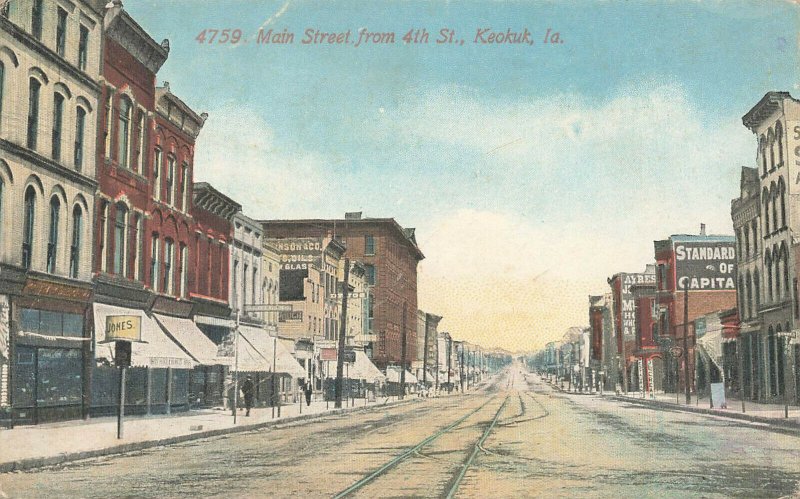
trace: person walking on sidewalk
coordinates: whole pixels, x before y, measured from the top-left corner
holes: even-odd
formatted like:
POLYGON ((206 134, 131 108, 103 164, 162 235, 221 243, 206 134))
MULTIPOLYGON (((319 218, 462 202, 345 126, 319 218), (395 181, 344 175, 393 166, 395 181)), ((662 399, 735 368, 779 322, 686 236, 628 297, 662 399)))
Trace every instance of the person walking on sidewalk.
POLYGON ((313 391, 312 387, 312 383, 310 380, 306 383, 305 390, 305 397, 307 404, 307 406, 310 406, 313 391))
POLYGON ((253 404, 254 390, 254 384, 252 378, 252 376, 248 375, 242 385, 241 390, 244 397, 246 412, 245 416, 249 416, 251 408, 253 404))

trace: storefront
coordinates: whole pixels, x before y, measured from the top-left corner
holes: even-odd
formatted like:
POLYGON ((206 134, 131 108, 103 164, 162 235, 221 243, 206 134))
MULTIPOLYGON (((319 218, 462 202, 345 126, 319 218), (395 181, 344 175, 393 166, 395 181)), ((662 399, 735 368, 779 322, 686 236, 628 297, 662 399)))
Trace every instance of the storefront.
POLYGON ((127 370, 125 394, 125 414, 149 414, 188 410, 190 374, 197 363, 168 336, 153 318, 141 310, 96 303, 94 307, 95 335, 94 362, 92 368, 91 415, 111 415, 116 413, 119 393, 119 370, 113 366, 114 354, 114 343, 104 343, 106 318, 110 316, 138 316, 141 321, 141 343, 132 343, 131 367, 127 370))
POLYGON ((267 400, 272 401, 271 394, 274 389, 278 394, 281 403, 295 402, 294 396, 297 394, 298 380, 305 378, 306 372, 277 337, 269 335, 266 330, 251 326, 240 325, 240 333, 259 353, 270 364, 270 380, 267 386, 262 387, 267 400), (275 375, 274 384, 272 380, 273 370, 275 375))
POLYGON ((191 372, 189 383, 189 398, 191 407, 211 407, 223 405, 225 375, 228 369, 233 363, 233 357, 220 356, 219 348, 203 333, 191 319, 174 317, 158 314, 152 314, 155 320, 166 334, 182 348, 197 364, 191 372))
POLYGON ((87 311, 91 297, 90 286, 64 282, 60 279, 29 277, 19 296, 0 295, 0 332, 9 334, 7 341, 0 341, 0 350, 6 350, 7 354, 0 352, 0 356, 11 361, 0 368, 4 379, 3 385, 11 388, 1 395, 11 408, 11 424, 32 424, 81 418, 87 415, 87 388, 86 363, 91 346, 91 339, 87 325, 87 311))

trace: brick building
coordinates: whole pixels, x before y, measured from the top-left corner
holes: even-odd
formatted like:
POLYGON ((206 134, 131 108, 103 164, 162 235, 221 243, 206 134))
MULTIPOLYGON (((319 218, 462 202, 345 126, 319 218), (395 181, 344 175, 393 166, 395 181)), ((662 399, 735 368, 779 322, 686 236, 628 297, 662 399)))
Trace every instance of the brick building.
MULTIPOLYGON (((736 268, 735 237, 722 235, 706 235, 704 225, 699 235, 673 235, 664 240, 654 241, 655 258, 657 267, 655 314, 657 318, 657 332, 665 350, 675 347, 681 351, 678 360, 677 379, 672 375, 673 369, 665 369, 665 390, 684 390, 685 367, 684 362, 689 361, 689 373, 694 373, 695 341, 692 322, 699 317, 712 312, 726 310, 736 305, 736 268), (684 290, 688 290, 688 326, 684 322, 684 290), (688 335, 684 344, 684 330, 688 328, 688 335), (688 351, 683 347, 688 344, 688 351)), ((664 363, 671 365, 674 359, 666 359, 664 363)), ((694 384, 690 378, 690 387, 694 384)))
POLYGON ((367 320, 376 339, 372 349, 374 362, 383 369, 390 364, 400 364, 402 359, 402 337, 406 338, 406 369, 416 357, 417 265, 424 257, 416 242, 413 229, 404 229, 392 218, 362 218, 360 214, 350 214, 344 219, 279 220, 262 221, 265 233, 270 238, 331 237, 343 243, 346 248, 345 256, 364 263, 367 279, 371 287, 371 300, 367 307, 367 320), (405 334, 401 331, 405 324, 405 334))

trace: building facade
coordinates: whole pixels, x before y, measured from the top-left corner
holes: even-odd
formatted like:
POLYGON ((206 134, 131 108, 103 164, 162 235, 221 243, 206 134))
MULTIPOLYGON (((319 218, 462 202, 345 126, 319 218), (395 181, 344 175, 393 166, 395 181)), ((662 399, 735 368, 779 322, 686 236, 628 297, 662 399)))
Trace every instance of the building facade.
POLYGON ((404 229, 394 219, 380 218, 363 218, 359 214, 349 214, 344 219, 286 220, 262 221, 265 231, 270 238, 329 237, 341 242, 346 249, 345 256, 364 264, 372 298, 368 306, 368 323, 377 340, 372 348, 373 360, 378 367, 383 368, 390 364, 400 364, 403 359, 403 339, 405 337, 406 369, 416 357, 416 336, 415 331, 417 303, 417 265, 424 257, 415 240, 413 229, 404 229))

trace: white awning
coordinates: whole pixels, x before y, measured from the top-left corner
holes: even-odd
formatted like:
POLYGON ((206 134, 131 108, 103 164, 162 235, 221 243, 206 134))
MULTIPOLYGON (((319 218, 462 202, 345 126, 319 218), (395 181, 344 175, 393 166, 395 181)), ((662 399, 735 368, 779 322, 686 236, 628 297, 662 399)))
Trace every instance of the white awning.
MULTIPOLYGON (((400 383, 400 378, 401 373, 399 368, 389 366, 387 369, 386 377, 388 382, 400 383)), ((405 375, 405 384, 414 384, 418 382, 417 378, 413 374, 406 370, 405 375)))
POLYGON ((273 357, 276 361, 275 372, 288 374, 293 377, 298 378, 303 378, 307 377, 307 373, 300 365, 282 343, 269 335, 267 331, 256 327, 240 325, 240 334, 245 337, 266 360, 272 366, 273 357))
POLYGON ((106 359, 113 363, 114 355, 114 343, 102 343, 106 337, 106 317, 112 315, 135 315, 141 317, 141 338, 144 343, 132 342, 131 366, 141 367, 190 369, 194 367, 196 362, 165 334, 159 325, 142 310, 126 308, 103 304, 95 303, 93 308, 95 324, 95 358, 106 359))
POLYGON ((384 379, 385 377, 381 371, 370 361, 365 352, 356 349, 355 354, 355 362, 350 364, 349 373, 349 377, 352 379, 362 379, 372 383, 378 379, 384 379))
POLYGON ((235 321, 228 318, 221 318, 212 316, 194 315, 194 322, 198 324, 202 324, 206 325, 223 327, 231 329, 235 328, 235 321))
POLYGON ((157 314, 153 314, 156 321, 190 354, 199 364, 208 366, 217 365, 231 365, 233 360, 229 357, 221 357, 217 355, 218 351, 218 347, 200 330, 192 320, 184 318, 178 318, 157 314))

